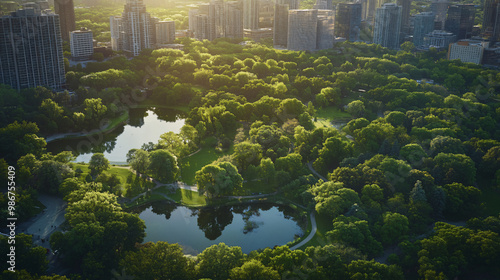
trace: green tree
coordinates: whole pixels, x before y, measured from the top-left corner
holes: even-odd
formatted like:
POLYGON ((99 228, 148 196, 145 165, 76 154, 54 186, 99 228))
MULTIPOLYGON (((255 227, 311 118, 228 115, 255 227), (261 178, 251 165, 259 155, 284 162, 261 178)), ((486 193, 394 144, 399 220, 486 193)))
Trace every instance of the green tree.
POLYGON ((354 190, 347 188, 346 189, 342 183, 326 182, 320 185, 316 186, 311 189, 312 194, 315 196, 316 205, 315 208, 318 213, 324 215, 331 217, 335 217, 347 211, 353 205, 356 203, 360 204, 360 200, 358 194, 354 190))
POLYGON ((177 244, 171 244, 161 241, 154 243, 149 242, 137 246, 138 251, 133 251, 127 252, 124 258, 120 261, 120 265, 126 273, 138 279, 151 280, 159 279, 172 280, 178 280, 189 279, 190 269, 192 269, 188 260, 184 255, 181 247, 177 244))
POLYGON ((365 112, 365 106, 363 102, 359 100, 357 100, 350 102, 347 106, 347 107, 346 111, 350 114, 356 117, 362 117, 365 112))
POLYGON ((402 214, 386 212, 383 216, 383 222, 380 228, 380 239, 383 244, 393 244, 398 243, 408 234, 409 230, 409 225, 408 218, 402 214))
POLYGON ((46 258, 46 249, 40 246, 34 246, 31 235, 27 235, 23 233, 16 234, 16 239, 9 239, 8 237, 0 236, 0 249, 5 253, 0 256, 0 260, 4 263, 4 268, 12 266, 13 265, 7 265, 12 258, 8 255, 13 255, 15 258, 14 265, 16 271, 25 270, 30 273, 35 274, 45 274, 48 267, 48 261, 46 258), (9 242, 9 240, 14 240, 16 243, 9 242), (12 247, 16 247, 14 251, 11 250, 12 247))
POLYGON ((16 121, 4 127, 0 128, 0 153, 7 162, 12 164, 13 163, 22 156, 30 153, 36 156, 40 156, 44 147, 46 146, 45 140, 37 135, 39 131, 38 126, 34 123, 24 121, 20 123, 16 121))
POLYGON ((104 154, 100 153, 97 153, 93 154, 89 162, 89 166, 88 167, 90 171, 90 174, 95 177, 102 173, 104 171, 109 169, 110 167, 109 161, 104 157, 104 154))
POLYGON ((368 224, 367 220, 360 220, 354 217, 339 216, 339 217, 333 220, 333 230, 327 232, 327 237, 334 243, 340 243, 357 248, 371 256, 378 255, 382 250, 382 245, 377 241, 373 237, 368 224))
POLYGON ((460 183, 453 183, 442 186, 446 194, 446 206, 444 211, 444 215, 448 218, 454 220, 461 220, 471 218, 475 216, 480 213, 481 195, 481 191, 473 186, 465 186, 460 183))
POLYGON ((200 170, 196 172, 195 179, 196 180, 199 192, 202 194, 206 193, 209 198, 220 196, 229 195, 236 189, 241 187, 243 180, 236 167, 232 164, 228 162, 218 162, 220 163, 206 165, 200 170))
POLYGON ((398 266, 394 265, 387 266, 389 265, 379 263, 373 260, 369 261, 363 260, 357 260, 350 263, 347 267, 348 272, 350 279, 363 280, 401 280, 405 279, 403 274, 401 270, 398 266))
POLYGON ((233 280, 277 280, 281 279, 277 271, 265 266, 260 262, 256 260, 251 260, 246 262, 240 267, 233 268, 230 273, 230 279, 233 280))
POLYGON ((262 148, 260 144, 256 143, 251 143, 247 141, 239 143, 234 146, 234 151, 232 155, 233 162, 235 163, 239 170, 246 170, 250 164, 254 165, 258 165, 262 157, 262 148))
POLYGON ((133 152, 129 162, 128 158, 127 161, 130 165, 132 169, 139 173, 145 174, 147 171, 150 164, 149 154, 148 152, 141 149, 138 149, 133 152))
POLYGON ((274 180, 276 173, 275 166, 271 159, 267 158, 265 159, 261 159, 260 166, 261 175, 266 181, 267 182, 274 180))
POLYGON ((172 182, 176 180, 179 174, 179 169, 177 163, 176 157, 171 154, 168 150, 162 149, 158 149, 160 150, 155 150, 149 153, 149 162, 148 171, 151 176, 156 179, 163 182, 172 182))
POLYGON ((93 125, 97 124, 106 113, 108 109, 102 102, 102 98, 92 98, 90 99, 85 99, 84 104, 84 111, 86 120, 88 120, 91 125, 93 125))
POLYGON ((230 273, 233 268, 239 267, 243 264, 245 255, 242 252, 240 247, 230 247, 221 242, 220 244, 213 245, 207 248, 197 256, 198 263, 196 265, 196 270, 199 278, 209 278, 213 280, 226 280, 230 277, 230 273))

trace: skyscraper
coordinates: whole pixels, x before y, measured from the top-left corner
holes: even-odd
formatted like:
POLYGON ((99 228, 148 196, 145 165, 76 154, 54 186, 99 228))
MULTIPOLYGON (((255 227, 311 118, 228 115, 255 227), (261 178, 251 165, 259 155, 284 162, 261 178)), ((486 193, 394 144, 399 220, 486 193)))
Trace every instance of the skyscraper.
POLYGON ((235 1, 225 2, 225 37, 230 38, 243 38, 243 14, 241 6, 239 2, 235 1))
POLYGON ((431 9, 435 16, 435 22, 437 22, 437 30, 440 30, 444 28, 444 22, 445 22, 448 9, 448 7, 450 3, 448 0, 433 0, 431 4, 431 9))
POLYGON ((446 20, 445 25, 445 30, 450 32, 456 35, 458 40, 470 38, 471 37, 472 29, 474 24, 475 12, 475 8, 472 4, 470 5, 453 5, 449 6, 446 20))
POLYGON ((73 0, 54 0, 54 5, 55 13, 59 15, 60 20, 61 36, 64 41, 69 41, 70 33, 76 29, 75 23, 75 19, 74 8, 73 0))
POLYGON ((123 50, 130 53, 134 56, 138 55, 143 49, 150 48, 154 46, 156 39, 156 29, 155 25, 156 21, 151 18, 150 14, 146 12, 146 8, 142 0, 127 0, 122 15, 121 19, 118 17, 110 17, 112 43, 114 38, 120 40, 115 45, 119 50, 123 50), (117 38, 112 36, 119 36, 117 38))
POLYGON ((339 3, 337 6, 335 20, 335 36, 343 37, 350 41, 355 41, 359 40, 360 27, 361 23, 361 17, 362 7, 361 3, 339 3))
POLYGON ((70 46, 72 58, 76 60, 85 60, 90 58, 94 54, 93 47, 93 36, 92 31, 85 28, 81 28, 80 30, 70 32, 70 46))
POLYGON ((402 7, 401 28, 403 30, 405 30, 409 28, 409 23, 411 4, 411 0, 398 0, 396 1, 397 5, 402 7))
POLYGON ((194 37, 199 40, 213 40, 217 38, 227 37, 230 38, 243 38, 243 12, 241 3, 236 1, 223 2, 222 0, 213 0, 207 4, 201 4, 196 10, 190 10, 189 14, 190 30, 194 33, 194 37))
POLYGON ((377 9, 376 14, 375 21, 373 42, 376 44, 379 44, 390 49, 399 49, 400 45, 400 35, 401 27, 402 7, 398 6, 394 3, 387 3, 381 6, 383 7, 377 9))
POLYGON ((304 10, 289 10, 288 25, 288 29, 287 48, 290 50, 306 50, 313 51, 316 49, 317 33, 317 29, 318 19, 317 21, 318 10, 310 9, 304 10))
POLYGON ((119 16, 111 16, 110 19, 110 26, 111 44, 112 50, 117 51, 119 51, 123 49, 123 39, 124 33, 123 35, 122 18, 119 16))
POLYGON ((275 6, 274 22, 273 35, 273 42, 274 46, 287 47, 288 27, 288 22, 289 4, 280 4, 276 3, 275 6))
POLYGON ((243 28, 246 29, 258 29, 259 27, 259 9, 258 0, 243 0, 243 28))
POLYGON ((334 14, 333 10, 325 9, 321 10, 318 10, 317 23, 316 47, 317 50, 328 49, 333 47, 334 39, 334 14))
POLYGON ((414 23, 413 42, 416 47, 420 46, 424 44, 424 39, 425 35, 433 31, 434 29, 434 21, 435 15, 431 12, 426 12, 415 15, 414 19, 414 23))
POLYGON ((175 22, 173 21, 159 21, 156 25, 156 44, 170 44, 174 43, 175 37, 175 22))
POLYGON ((54 89, 60 89, 65 82, 64 62, 60 29, 59 15, 51 13, 37 13, 32 9, 26 10, 19 10, 13 13, 9 16, 0 17, 0 83, 9 85, 15 89, 19 90, 25 88, 43 86, 54 89))
POLYGON ((209 40, 213 40, 217 38, 221 38, 225 36, 225 30, 224 32, 225 25, 224 0, 211 0, 209 7, 208 22, 209 20, 209 40))
POLYGON ((500 0, 486 0, 484 6, 484 11, 483 26, 482 26, 485 37, 489 38, 496 41, 500 40, 500 0))

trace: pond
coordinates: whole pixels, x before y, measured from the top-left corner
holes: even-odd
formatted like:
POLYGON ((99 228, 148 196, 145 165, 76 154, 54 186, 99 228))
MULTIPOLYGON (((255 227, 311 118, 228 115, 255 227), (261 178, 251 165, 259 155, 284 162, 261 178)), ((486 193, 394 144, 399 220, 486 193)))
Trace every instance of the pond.
POLYGON ((126 155, 130 149, 139 148, 145 143, 152 142, 156 144, 162 134, 171 131, 179 134, 181 128, 184 124, 185 113, 177 110, 161 108, 134 108, 129 110, 129 119, 126 125, 119 126, 112 131, 103 135, 97 135, 78 138, 55 140, 47 144, 47 150, 55 154, 62 151, 72 151, 77 155, 76 162, 89 162, 93 153, 103 153, 108 160, 113 164, 126 164, 126 155))
POLYGON ((197 208, 189 208, 166 202, 155 202, 146 206, 136 208, 134 212, 139 213, 139 217, 145 221, 146 227, 146 236, 144 242, 165 241, 171 243, 177 243, 182 246, 185 254, 197 255, 209 246, 223 242, 229 246, 240 246, 244 254, 262 248, 284 245, 298 237, 303 235, 307 217, 298 215, 295 210, 287 206, 277 205, 268 203, 246 204, 235 206, 228 206, 197 208))

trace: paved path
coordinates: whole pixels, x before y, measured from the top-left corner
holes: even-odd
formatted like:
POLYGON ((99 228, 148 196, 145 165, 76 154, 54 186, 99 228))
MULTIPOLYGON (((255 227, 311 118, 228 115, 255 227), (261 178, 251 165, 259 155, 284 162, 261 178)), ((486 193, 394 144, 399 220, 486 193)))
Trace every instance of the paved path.
POLYGON ((266 194, 253 195, 247 196, 225 196, 224 198, 238 199, 255 198, 259 198, 266 197, 274 195, 275 195, 279 192, 275 191, 277 192, 266 194))
POLYGON ((313 168, 312 163, 313 162, 308 162, 307 165, 311 172, 316 176, 321 179, 325 182, 329 181, 327 180, 329 179, 327 179, 320 174, 313 168))
POLYGON ((38 198, 40 202, 46 206, 44 210, 36 216, 21 224, 17 233, 33 234, 33 243, 49 248, 49 244, 48 239, 53 232, 65 221, 64 215, 65 213, 66 203, 60 198, 56 196, 44 194, 39 194, 38 198), (40 241, 45 238, 45 242, 40 241))
POLYGON ((310 214, 310 218, 312 227, 310 234, 303 240, 299 243, 291 247, 290 250, 295 250, 306 244, 308 242, 314 237, 317 231, 317 225, 316 223, 314 211, 313 210, 310 214))

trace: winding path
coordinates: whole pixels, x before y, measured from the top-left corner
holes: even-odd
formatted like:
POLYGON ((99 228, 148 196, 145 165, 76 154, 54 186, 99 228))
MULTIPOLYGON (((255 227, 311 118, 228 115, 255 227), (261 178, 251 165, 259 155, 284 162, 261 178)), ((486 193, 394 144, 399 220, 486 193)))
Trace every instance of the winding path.
POLYGON ((311 225, 312 227, 310 234, 303 240, 299 243, 291 247, 290 250, 295 250, 306 244, 308 242, 314 237, 317 231, 317 225, 316 223, 314 211, 313 210, 310 214, 311 225))
POLYGON ((321 179, 325 182, 329 181, 327 180, 329 179, 327 179, 316 171, 313 167, 312 164, 312 162, 308 162, 307 165, 310 171, 316 176, 321 179))

